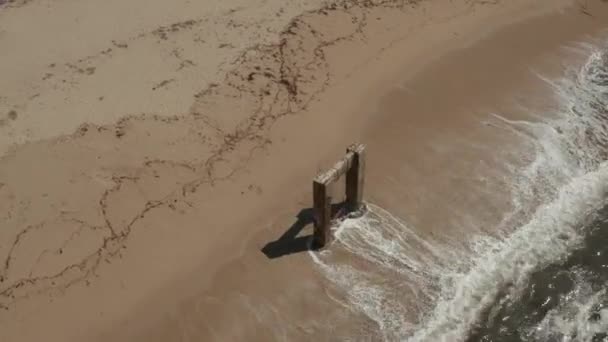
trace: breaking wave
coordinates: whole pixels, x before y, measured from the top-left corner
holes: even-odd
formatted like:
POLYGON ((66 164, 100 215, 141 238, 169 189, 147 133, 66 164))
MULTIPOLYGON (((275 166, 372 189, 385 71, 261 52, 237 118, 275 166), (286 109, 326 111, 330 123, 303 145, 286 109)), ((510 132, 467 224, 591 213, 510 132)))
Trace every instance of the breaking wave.
POLYGON ((529 341, 602 341, 608 331, 608 297, 601 285, 607 280, 601 273, 608 265, 602 245, 593 241, 608 242, 607 225, 603 224, 608 216, 608 114, 608 51, 582 44, 578 49, 590 56, 581 68, 571 69, 560 79, 543 79, 554 92, 557 104, 550 113, 534 113, 539 121, 512 121, 494 113, 490 119, 494 126, 514 132, 533 146, 531 162, 518 170, 511 181, 511 210, 505 214, 494 236, 477 236, 468 241, 468 248, 459 248, 457 243, 421 236, 413 225, 370 203, 368 213, 361 218, 344 220, 335 228, 336 248, 311 255, 323 273, 344 295, 341 303, 375 322, 377 334, 387 341, 529 341), (598 257, 591 262, 590 255, 598 257))

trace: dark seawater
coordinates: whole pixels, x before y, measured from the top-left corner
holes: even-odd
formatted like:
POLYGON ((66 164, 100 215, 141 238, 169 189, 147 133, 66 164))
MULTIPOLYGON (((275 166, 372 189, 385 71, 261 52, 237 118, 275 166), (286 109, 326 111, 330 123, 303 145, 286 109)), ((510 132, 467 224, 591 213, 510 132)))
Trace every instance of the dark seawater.
POLYGON ((471 342, 484 341, 504 342, 533 341, 608 341, 608 332, 606 324, 608 320, 608 294, 606 293, 608 281, 608 206, 595 214, 596 218, 590 226, 583 228, 588 232, 582 245, 563 260, 532 273, 523 291, 514 295, 505 294, 499 297, 491 308, 486 312, 478 327, 473 329, 467 341, 471 342))
MULTIPOLYGON (((491 305, 484 310, 475 327, 469 330, 467 342, 487 341, 500 342, 537 341, 608 341, 608 205, 590 213, 581 221, 586 223, 576 229, 582 238, 580 243, 567 254, 557 260, 531 272, 524 285, 514 286, 507 284, 498 294, 491 305)), ((566 138, 577 140, 566 142, 571 147, 563 153, 573 156, 582 173, 593 172, 607 160, 608 149, 606 124, 608 120, 608 58, 604 49, 573 81, 577 91, 572 94, 570 111, 571 119, 579 128, 566 138)), ((551 238, 557 244, 566 237, 558 235, 551 238)))
MULTIPOLYGON (((494 128, 506 130, 527 143, 525 150, 518 151, 527 165, 516 165, 506 179, 512 205, 497 228, 498 236, 478 235, 466 242, 468 248, 419 236, 415 227, 370 202, 368 213, 361 218, 344 220, 335 231, 336 242, 331 250, 310 254, 314 261, 339 292, 341 305, 372 323, 367 335, 351 338, 357 341, 458 342, 516 342, 520 341, 563 342, 608 342, 608 51, 605 44, 582 44, 574 47, 583 62, 576 65, 565 63, 566 71, 556 78, 542 78, 555 96, 555 104, 542 109, 523 107, 533 119, 512 121, 495 113, 489 116, 494 128)), ((473 225, 475 212, 473 207, 470 213, 473 225)))

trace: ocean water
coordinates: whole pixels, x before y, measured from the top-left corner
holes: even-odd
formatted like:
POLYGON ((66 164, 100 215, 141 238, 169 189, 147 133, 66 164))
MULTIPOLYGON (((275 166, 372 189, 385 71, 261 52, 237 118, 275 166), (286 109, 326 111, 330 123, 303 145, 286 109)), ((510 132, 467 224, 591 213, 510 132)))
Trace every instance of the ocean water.
POLYGON ((561 77, 543 79, 554 94, 557 105, 548 113, 534 113, 535 121, 511 121, 491 112, 487 115, 495 126, 511 131, 529 142, 531 162, 517 170, 511 180, 511 210, 506 212, 494 236, 476 236, 467 242, 467 248, 459 248, 448 241, 434 241, 420 237, 408 222, 373 204, 368 204, 368 213, 361 218, 344 220, 335 229, 336 247, 326 251, 309 253, 317 266, 341 295, 337 300, 355 315, 363 315, 374 324, 368 336, 359 336, 359 340, 419 341, 608 341, 608 50, 601 45, 579 44, 576 49, 587 57, 585 64, 569 67, 561 77))

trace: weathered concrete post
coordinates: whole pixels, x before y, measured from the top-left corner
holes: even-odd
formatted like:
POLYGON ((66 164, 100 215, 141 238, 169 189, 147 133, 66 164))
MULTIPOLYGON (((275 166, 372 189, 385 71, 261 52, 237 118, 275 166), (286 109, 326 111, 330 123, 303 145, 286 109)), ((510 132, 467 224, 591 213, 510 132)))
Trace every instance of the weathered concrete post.
POLYGON ((354 144, 347 148, 346 156, 341 160, 336 163, 333 167, 324 173, 317 175, 313 182, 313 191, 314 233, 313 240, 315 248, 322 248, 331 242, 331 229, 332 211, 331 197, 329 194, 328 187, 346 173, 346 193, 345 210, 344 214, 360 210, 362 205, 365 170, 365 146, 361 144, 354 144))
POLYGON ((352 154, 352 160, 346 174, 346 203, 347 211, 351 212, 359 210, 362 204, 365 173, 365 146, 361 144, 352 144, 347 150, 347 154, 352 154))
POLYGON ((320 179, 315 179, 313 182, 313 200, 314 204, 313 208, 314 216, 314 228, 313 241, 315 248, 321 248, 330 242, 331 210, 331 198, 328 194, 327 187, 328 184, 320 179))

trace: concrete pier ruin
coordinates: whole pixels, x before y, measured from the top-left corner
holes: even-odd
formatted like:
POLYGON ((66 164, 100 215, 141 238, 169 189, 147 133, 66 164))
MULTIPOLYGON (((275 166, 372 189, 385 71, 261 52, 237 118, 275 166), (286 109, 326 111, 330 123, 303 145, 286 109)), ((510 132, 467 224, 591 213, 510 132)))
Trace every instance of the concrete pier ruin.
POLYGON ((363 193, 365 174, 365 146, 362 144, 353 144, 347 148, 346 155, 330 169, 314 178, 313 183, 313 198, 314 226, 313 243, 316 248, 322 248, 331 242, 332 238, 330 229, 333 220, 363 209, 363 193), (346 198, 338 213, 337 217, 333 217, 332 208, 332 199, 329 189, 332 183, 339 181, 345 174, 345 192, 346 198))

